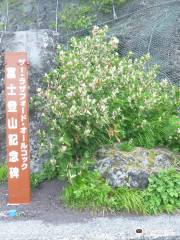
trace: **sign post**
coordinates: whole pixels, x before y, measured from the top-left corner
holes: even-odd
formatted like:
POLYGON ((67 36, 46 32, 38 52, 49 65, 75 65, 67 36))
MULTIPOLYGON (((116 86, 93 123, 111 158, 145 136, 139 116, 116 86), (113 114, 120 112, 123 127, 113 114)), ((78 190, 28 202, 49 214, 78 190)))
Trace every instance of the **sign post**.
POLYGON ((21 204, 29 204, 31 200, 30 181, 30 162, 29 139, 29 125, 28 102, 28 71, 27 54, 24 52, 6 52, 5 55, 5 91, 6 113, 6 139, 8 167, 8 204, 14 205, 21 204))

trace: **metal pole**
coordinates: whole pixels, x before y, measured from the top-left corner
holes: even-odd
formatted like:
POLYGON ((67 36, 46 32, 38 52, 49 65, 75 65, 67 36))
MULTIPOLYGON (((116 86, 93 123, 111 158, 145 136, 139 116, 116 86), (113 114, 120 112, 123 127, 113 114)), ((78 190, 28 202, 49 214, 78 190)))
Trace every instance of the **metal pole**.
POLYGON ((57 0, 56 9, 56 32, 58 32, 58 12, 59 4, 59 0, 57 0))

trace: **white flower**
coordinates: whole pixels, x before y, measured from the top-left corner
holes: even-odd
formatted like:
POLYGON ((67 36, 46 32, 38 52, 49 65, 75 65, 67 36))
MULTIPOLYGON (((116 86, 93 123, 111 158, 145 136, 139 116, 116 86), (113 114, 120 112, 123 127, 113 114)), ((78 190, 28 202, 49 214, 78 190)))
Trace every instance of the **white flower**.
POLYGON ((147 120, 143 120, 141 124, 141 128, 142 127, 146 126, 147 122, 147 120))
POLYGON ((55 159, 51 159, 50 162, 52 165, 56 165, 56 160, 55 159))
POLYGON ((75 93, 71 91, 67 93, 66 96, 68 98, 70 98, 74 96, 75 94, 75 93))
POLYGON ((161 86, 165 86, 168 85, 168 80, 166 79, 164 79, 160 82, 161 86))
POLYGON ((117 48, 119 43, 119 39, 116 37, 112 37, 109 43, 110 43, 110 44, 113 48, 117 48))
POLYGON ((132 99, 129 95, 127 99, 130 104, 132 99))
POLYGON ((42 89, 41 88, 37 88, 37 92, 40 93, 42 89))
POLYGON ((63 154, 67 149, 67 146, 63 145, 60 149, 63 154))
POLYGON ((91 129, 85 129, 84 134, 85 136, 89 136, 91 131, 89 130, 91 129))
POLYGON ((93 36, 95 36, 99 31, 99 27, 98 26, 94 26, 92 32, 93 36))
POLYGON ((142 112, 145 108, 143 107, 145 106, 140 105, 139 108, 142 112))
POLYGON ((61 77, 63 79, 64 79, 68 76, 66 74, 62 74, 61 77))
POLYGON ((63 143, 64 142, 64 138, 62 136, 59 140, 60 143, 63 143))

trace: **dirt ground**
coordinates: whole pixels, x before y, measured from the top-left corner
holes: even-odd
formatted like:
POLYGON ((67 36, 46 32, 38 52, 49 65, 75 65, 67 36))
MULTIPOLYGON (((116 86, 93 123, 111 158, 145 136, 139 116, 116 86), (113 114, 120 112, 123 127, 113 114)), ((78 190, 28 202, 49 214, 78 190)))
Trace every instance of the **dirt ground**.
MULTIPOLYGON (((94 216, 87 212, 81 212, 68 209, 64 207, 63 203, 60 202, 60 194, 65 184, 57 180, 50 182, 44 182, 37 188, 32 192, 32 201, 30 205, 12 206, 7 206, 7 196, 8 192, 7 188, 7 184, 0 185, 0 212, 5 211, 12 209, 16 209, 21 215, 15 219, 25 220, 27 219, 40 220, 57 223, 59 222, 63 223, 80 222, 90 219, 94 216)), ((6 218, 0 218, 0 222, 2 219, 6 221, 6 218)))

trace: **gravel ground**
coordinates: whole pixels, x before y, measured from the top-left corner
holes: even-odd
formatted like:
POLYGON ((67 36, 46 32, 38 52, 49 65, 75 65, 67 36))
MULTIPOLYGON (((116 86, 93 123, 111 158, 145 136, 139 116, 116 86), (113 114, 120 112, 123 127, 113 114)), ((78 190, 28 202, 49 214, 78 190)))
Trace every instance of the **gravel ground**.
POLYGON ((14 207, 6 205, 7 193, 7 185, 0 185, 0 208, 2 212, 11 209, 17 209, 18 212, 24 212, 24 216, 21 216, 14 219, 4 218, 0 218, 0 240, 71 240, 126 240, 141 239, 148 240, 152 239, 161 240, 180 240, 180 215, 164 215, 152 217, 133 215, 114 214, 104 216, 101 214, 96 215, 88 212, 79 212, 67 209, 61 204, 59 202, 59 191, 61 191, 64 185, 56 180, 50 183, 44 183, 32 193, 32 203, 28 206, 20 206, 14 207), (142 233, 136 233, 136 229, 142 229, 142 233))

